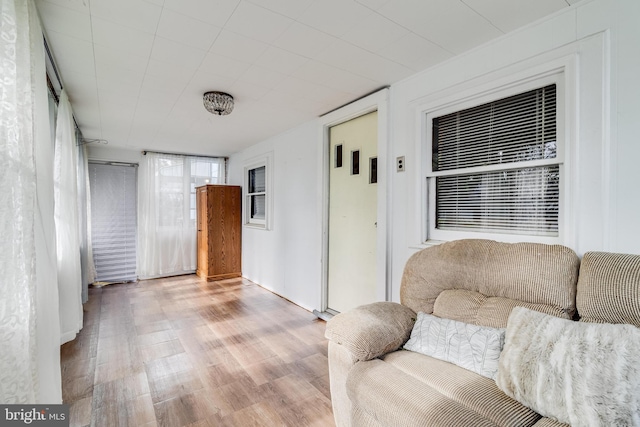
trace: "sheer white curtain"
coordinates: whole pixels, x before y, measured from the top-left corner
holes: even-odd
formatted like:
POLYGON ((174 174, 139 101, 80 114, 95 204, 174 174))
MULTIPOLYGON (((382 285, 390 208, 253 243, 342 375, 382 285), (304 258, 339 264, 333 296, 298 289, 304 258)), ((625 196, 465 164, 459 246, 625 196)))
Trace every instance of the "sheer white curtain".
MULTIPOLYGON (((95 282, 97 275, 93 251, 92 228, 92 212, 91 207, 92 193, 88 170, 88 154, 86 145, 84 146, 85 154, 85 159, 87 162, 86 191, 86 213, 87 217, 86 232, 87 237, 86 244, 86 261, 88 268, 86 281, 87 285, 95 282)), ((87 295, 88 293, 88 285, 87 287, 87 295)))
POLYGON ((207 158, 162 154, 148 152, 139 166, 138 185, 138 234, 139 238, 138 251, 138 275, 141 279, 191 273, 196 271, 196 222, 195 187, 206 184, 223 184, 225 177, 225 162, 223 158, 207 158))
POLYGON ((4 243, 0 247, 0 392, 0 403, 61 403, 61 393, 59 346, 60 331, 59 327, 57 282, 55 276, 55 241, 53 221, 52 174, 52 158, 42 33, 33 0, 0 0, 0 102, 0 225, 4 243))
POLYGON ((86 172, 84 177, 85 183, 85 205, 86 225, 85 229, 86 237, 86 250, 83 254, 87 268, 85 273, 86 277, 83 278, 83 302, 88 301, 88 285, 95 282, 97 275, 93 252, 92 229, 92 212, 91 208, 92 204, 92 193, 89 173, 88 154, 87 146, 86 144, 82 146, 83 153, 84 169, 86 172), (86 293, 86 300, 85 297, 85 291, 86 293))
POLYGON ((54 161, 54 189, 56 238, 57 246, 58 284, 60 303, 61 344, 74 339, 77 333, 82 327, 83 318, 82 303, 82 284, 78 208, 78 187, 77 183, 78 169, 78 154, 75 129, 71 106, 65 90, 63 90, 60 97, 56 129, 56 135, 54 161))
POLYGON ((78 155, 78 174, 77 178, 78 188, 78 205, 79 238, 81 262, 82 292, 81 299, 82 303, 88 302, 88 284, 94 282, 95 278, 95 269, 91 247, 91 242, 89 233, 90 227, 90 219, 89 215, 90 211, 90 198, 88 164, 88 157, 86 143, 77 147, 78 155))

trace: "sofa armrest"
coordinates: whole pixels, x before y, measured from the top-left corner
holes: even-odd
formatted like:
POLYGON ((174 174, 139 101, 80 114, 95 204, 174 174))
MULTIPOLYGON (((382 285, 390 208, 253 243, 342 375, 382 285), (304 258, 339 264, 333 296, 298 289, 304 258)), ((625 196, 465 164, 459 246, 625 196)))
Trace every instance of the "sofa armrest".
POLYGON ((346 312, 337 315, 327 322, 325 337, 336 344, 344 346, 358 361, 366 361, 396 350, 409 339, 416 317, 416 313, 408 307, 392 302, 378 302, 361 306, 346 312))

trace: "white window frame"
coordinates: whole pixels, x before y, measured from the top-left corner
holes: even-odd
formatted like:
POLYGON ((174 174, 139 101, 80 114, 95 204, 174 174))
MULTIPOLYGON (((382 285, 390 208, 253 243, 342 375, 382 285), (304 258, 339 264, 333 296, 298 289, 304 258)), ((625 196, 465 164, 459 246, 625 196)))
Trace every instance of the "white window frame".
POLYGON ((244 223, 245 227, 267 230, 271 230, 272 226, 272 198, 273 194, 272 177, 272 171, 273 153, 270 152, 262 156, 253 158, 247 161, 244 166, 244 185, 243 189, 244 195, 244 223), (265 191, 253 193, 249 193, 249 172, 260 167, 265 167, 265 191), (251 198, 257 195, 265 195, 265 219, 251 218, 251 198))
MULTIPOLYGON (((563 68, 557 69, 475 93, 467 93, 466 96, 450 97, 420 108, 421 112, 422 155, 422 196, 424 201, 423 225, 424 223, 423 240, 424 244, 468 238, 479 238, 510 242, 528 241, 551 244, 561 244, 564 240, 567 193, 565 159, 565 151, 568 144, 565 130, 567 126, 565 73, 563 68), (433 172, 432 167, 432 118, 444 115, 508 97, 546 86, 552 84, 556 84, 556 122, 557 158, 520 162, 514 168, 535 167, 546 165, 559 165, 560 170, 558 228, 558 236, 541 236, 525 234, 510 234, 495 232, 444 230, 436 228, 435 219, 436 177, 451 174, 450 172, 433 172)), ((469 168, 464 172, 479 173, 505 169, 497 165, 469 168)))

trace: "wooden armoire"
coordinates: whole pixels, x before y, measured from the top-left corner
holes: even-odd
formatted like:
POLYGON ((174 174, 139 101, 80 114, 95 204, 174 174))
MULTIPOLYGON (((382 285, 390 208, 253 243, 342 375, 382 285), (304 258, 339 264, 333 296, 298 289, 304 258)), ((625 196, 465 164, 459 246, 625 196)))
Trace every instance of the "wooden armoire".
POLYGON ((241 277, 241 230, 242 226, 241 187, 225 185, 207 185, 196 188, 197 218, 197 275, 209 281, 237 277, 241 277))

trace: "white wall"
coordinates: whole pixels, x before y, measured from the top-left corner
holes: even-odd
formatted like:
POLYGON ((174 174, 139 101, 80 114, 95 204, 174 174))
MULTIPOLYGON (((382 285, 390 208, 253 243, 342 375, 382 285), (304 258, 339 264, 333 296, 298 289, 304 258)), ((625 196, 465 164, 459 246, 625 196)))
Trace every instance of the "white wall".
MULTIPOLYGON (((391 116, 389 158, 406 155, 406 172, 389 171, 391 277, 391 296, 397 301, 402 270, 408 257, 421 248, 419 226, 420 209, 419 166, 419 127, 416 123, 420 101, 492 83, 543 64, 555 61, 574 62, 568 82, 576 89, 569 99, 576 113, 569 129, 569 144, 566 162, 570 183, 566 189, 571 193, 565 243, 580 254, 592 250, 640 253, 640 223, 637 219, 640 208, 640 168, 636 165, 640 157, 640 85, 637 78, 640 74, 640 26, 640 2, 636 0, 595 0, 582 2, 571 8, 409 78, 391 87, 390 106, 391 116)), ((320 308, 321 268, 322 193, 321 178, 322 152, 318 135, 318 122, 314 121, 267 140, 231 157, 230 183, 243 184, 243 161, 266 152, 273 152, 275 173, 274 194, 274 226, 272 231, 243 229, 243 272, 246 277, 307 308, 320 308)))
POLYGON ((140 163, 143 155, 140 150, 133 150, 115 147, 111 147, 107 144, 102 144, 92 143, 87 145, 87 151, 89 160, 111 161, 115 162, 132 163, 140 163))
POLYGON ((595 3, 584 8, 583 18, 586 28, 590 24, 597 28, 609 26, 613 29, 611 33, 612 44, 611 85, 611 133, 612 145, 610 154, 612 158, 610 176, 611 195, 610 200, 610 237, 606 249, 626 253, 640 253, 640 223, 639 219, 640 205, 640 168, 637 163, 640 158, 640 62, 640 2, 636 0, 620 0, 595 3), (616 8, 606 9, 608 4, 614 4, 616 8))
POLYGON ((310 310, 318 308, 320 299, 322 230, 321 225, 321 188, 319 184, 319 158, 321 151, 317 143, 318 130, 316 121, 312 121, 247 149, 231 157, 229 163, 229 184, 244 185, 244 167, 246 162, 268 153, 272 154, 273 192, 273 216, 270 230, 243 227, 242 268, 243 276, 310 310))
POLYGON ((418 74, 392 87, 392 126, 394 130, 391 157, 406 155, 407 173, 392 174, 393 230, 392 298, 398 301, 400 280, 404 263, 411 254, 425 245, 420 245, 420 196, 418 115, 420 102, 502 79, 516 73, 526 73, 541 65, 567 58, 575 59, 575 71, 569 70, 568 82, 576 91, 566 100, 573 104, 574 122, 568 130, 568 145, 565 161, 569 183, 564 189, 570 196, 565 224, 566 233, 562 243, 573 248, 579 255, 595 250, 640 253, 640 223, 635 219, 640 208, 640 193, 637 189, 640 173, 635 161, 640 153, 640 127, 637 119, 640 115, 639 86, 636 76, 640 75, 640 59, 637 46, 640 41, 640 3, 635 0, 599 0, 583 3, 424 72, 418 74))

